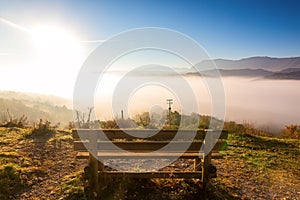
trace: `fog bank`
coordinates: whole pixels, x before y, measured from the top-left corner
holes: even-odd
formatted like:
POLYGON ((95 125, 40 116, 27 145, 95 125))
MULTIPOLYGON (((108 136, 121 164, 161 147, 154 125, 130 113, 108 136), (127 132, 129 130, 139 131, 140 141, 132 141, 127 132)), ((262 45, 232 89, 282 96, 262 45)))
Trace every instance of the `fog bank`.
MULTIPOLYGON (((240 123, 247 122, 255 124, 257 126, 266 128, 276 133, 286 125, 293 124, 300 124, 300 109, 299 105, 300 99, 300 81, 288 80, 274 80, 256 79, 229 77, 222 78, 224 88, 225 96, 226 115, 225 119, 228 121, 235 121, 240 123)), ((210 115, 212 107, 211 102, 210 92, 204 80, 198 76, 186 76, 183 78, 187 81, 195 96, 190 98, 191 102, 196 101, 198 105, 198 109, 192 106, 188 106, 182 107, 180 97, 176 96, 176 91, 172 93, 168 88, 161 85, 147 85, 140 87, 131 93, 130 99, 118 99, 119 102, 126 101, 128 110, 127 117, 131 117, 144 111, 149 111, 154 106, 159 106, 163 109, 167 109, 166 99, 170 98, 175 99, 171 109, 187 114, 194 112, 197 113, 210 115)), ((108 75, 99 83, 95 101, 96 102, 95 108, 99 119, 109 119, 113 118, 112 109, 112 98, 116 86, 121 77, 114 75, 108 75)), ((159 78, 167 80, 170 84, 175 84, 179 81, 173 76, 162 76, 159 78)), ((187 89, 178 83, 178 90, 184 91, 187 89)), ((118 116, 122 109, 126 109, 120 107, 114 111, 118 116)), ((141 79, 145 77, 132 77, 132 79, 141 79)))

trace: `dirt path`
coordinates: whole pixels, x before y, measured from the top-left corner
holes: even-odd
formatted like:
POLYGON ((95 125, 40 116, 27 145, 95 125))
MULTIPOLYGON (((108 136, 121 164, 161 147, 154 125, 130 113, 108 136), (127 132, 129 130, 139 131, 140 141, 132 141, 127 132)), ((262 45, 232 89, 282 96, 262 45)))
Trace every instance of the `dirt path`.
POLYGON ((57 141, 52 138, 38 138, 27 144, 20 151, 27 157, 32 158, 31 163, 33 164, 31 172, 32 173, 31 180, 32 184, 26 189, 13 197, 16 199, 59 199, 61 190, 59 190, 61 181, 65 176, 83 169, 86 162, 77 160, 74 159, 76 154, 73 150, 72 142, 68 141, 57 141))

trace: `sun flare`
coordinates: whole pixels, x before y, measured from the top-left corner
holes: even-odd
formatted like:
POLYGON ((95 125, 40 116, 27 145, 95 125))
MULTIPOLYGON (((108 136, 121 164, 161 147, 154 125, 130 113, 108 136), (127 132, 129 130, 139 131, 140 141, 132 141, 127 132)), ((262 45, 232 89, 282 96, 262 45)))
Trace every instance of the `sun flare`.
MULTIPOLYGON (((33 63, 35 63, 35 70, 40 71, 48 76, 54 77, 52 79, 57 81, 51 81, 51 85, 59 84, 58 87, 64 89, 61 87, 66 87, 65 91, 71 90, 66 88, 73 88, 74 81, 80 68, 82 62, 84 58, 83 48, 80 41, 73 32, 61 27, 57 26, 41 26, 31 30, 31 34, 34 51, 33 63), (61 85, 62 82, 66 84, 61 85)), ((50 84, 49 83, 45 83, 45 87, 50 84)), ((44 80, 40 80, 40 82, 44 82, 44 80)))
POLYGON ((56 52, 57 53, 63 52, 65 54, 72 54, 77 53, 75 52, 79 50, 80 45, 79 41, 76 38, 72 33, 59 27, 53 26, 42 26, 32 30, 32 37, 34 44, 38 49, 39 50, 44 52, 41 53, 50 53, 52 54, 56 52))

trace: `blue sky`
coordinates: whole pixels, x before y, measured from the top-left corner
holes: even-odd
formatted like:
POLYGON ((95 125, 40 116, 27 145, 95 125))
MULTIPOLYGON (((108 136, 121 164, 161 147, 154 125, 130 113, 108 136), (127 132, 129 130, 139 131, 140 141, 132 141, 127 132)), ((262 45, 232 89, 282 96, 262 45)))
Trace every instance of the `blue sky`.
MULTIPOLYGON (((94 49, 104 41, 120 33, 131 29, 147 27, 158 27, 172 29, 182 33, 194 39, 205 49, 211 58, 238 59, 256 56, 283 57, 300 57, 300 0, 200 0, 194 1, 172 0, 134 0, 130 1, 120 0, 100 0, 96 1, 72 0, 0 0, 0 90, 9 90, 40 93, 72 98, 76 79, 83 62, 94 49)), ((290 94, 298 94, 299 83, 281 82, 270 86, 270 81, 264 85, 260 85, 256 82, 245 83, 228 79, 225 85, 228 89, 226 93, 226 99, 232 107, 232 119, 241 118, 238 114, 244 113, 248 117, 252 114, 252 119, 256 120, 258 115, 252 111, 261 108, 260 116, 274 116, 274 105, 278 108, 282 108, 283 112, 275 115, 288 120, 292 115, 295 120, 299 114, 295 107, 299 101, 296 97, 286 98, 290 94), (237 110, 246 105, 251 109, 237 110), (287 107, 281 105, 288 100, 293 101, 284 103, 287 107), (276 87, 281 86, 281 91, 276 87), (271 101, 276 103, 271 105, 271 101)), ((108 77, 108 86, 112 86, 118 81, 108 77)), ((163 105, 165 106, 165 97, 163 97, 163 105)), ((182 64, 173 59, 174 63, 182 64)), ((209 105, 203 107, 209 109, 209 105)), ((199 87, 198 82, 194 83, 199 87)), ((105 108, 109 109, 106 103, 105 108)), ((113 91, 111 87, 108 91, 113 91)))
POLYGON ((211 0, 186 1, 156 0, 147 1, 139 0, 126 1, 116 0, 82 1, 74 0, 41 1, 35 0, 0 0, 0 90, 8 90, 27 91, 54 94, 62 96, 72 96, 74 84, 77 75, 83 62, 94 49, 104 41, 122 32, 132 29, 146 27, 158 27, 172 29, 190 37, 199 43, 207 52, 211 58, 238 59, 255 56, 286 57, 300 56, 300 1, 258 0, 225 0, 221 1, 211 0))
MULTIPOLYGON (((140 0, 126 1, 34 1, 14 1, 0 1, 0 17, 10 20, 23 26, 29 27, 37 24, 58 22, 64 26, 79 34, 82 39, 90 40, 106 39, 123 31, 134 28, 145 27, 160 27, 173 29, 183 33, 191 37, 201 44, 213 58, 237 59, 245 57, 256 56, 287 57, 300 55, 300 1, 258 0, 244 0, 210 1, 206 0, 192 1, 173 1, 169 0, 159 1, 144 1, 140 0)), ((16 33, 11 28, 0 25, 0 33, 1 41, 13 41, 22 38, 21 34, 16 33)), ((8 49, 14 49, 13 45, 6 44, 8 49)))

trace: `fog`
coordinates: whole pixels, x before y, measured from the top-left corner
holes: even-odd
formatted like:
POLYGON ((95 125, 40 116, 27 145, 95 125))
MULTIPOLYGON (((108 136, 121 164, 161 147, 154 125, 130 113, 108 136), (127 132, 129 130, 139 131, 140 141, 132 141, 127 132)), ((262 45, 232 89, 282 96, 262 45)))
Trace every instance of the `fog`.
MULTIPOLYGON (((151 108, 156 107, 166 110, 167 106, 166 99, 172 98, 174 101, 172 105, 172 111, 176 110, 182 113, 188 114, 193 112, 202 114, 211 115, 212 107, 212 100, 205 80, 198 76, 187 76, 179 77, 173 76, 147 77, 152 80, 151 84, 146 84, 136 87, 133 91, 129 91, 129 98, 124 98, 115 95, 115 90, 119 87, 118 84, 121 80, 121 76, 111 74, 104 77, 99 83, 97 92, 95 96, 95 108, 98 119, 110 119, 114 117, 120 117, 121 110, 125 110, 125 117, 132 117, 139 113, 146 111, 151 111, 151 108), (190 88, 186 88, 178 79, 184 79, 188 84, 190 88), (114 111, 112 111, 112 98, 119 106, 114 106, 114 111), (168 83, 176 88, 173 92, 168 85, 168 83), (194 96, 187 92, 192 89, 194 96), (190 105, 185 104, 188 98, 190 105), (152 84, 156 82, 164 83, 162 84, 152 84), (193 106, 194 101, 198 107, 193 106)), ((224 99, 226 111, 225 120, 230 121, 253 123, 256 127, 263 127, 276 133, 286 125, 293 124, 299 124, 300 120, 300 81, 288 80, 277 80, 255 79, 231 77, 222 78, 225 95, 224 99)), ((135 83, 134 80, 141 79, 147 82, 145 77, 136 76, 130 78, 128 84, 131 85, 135 83)))
POLYGON ((223 80, 226 96, 226 118, 229 120, 240 121, 238 122, 247 121, 255 124, 258 126, 262 126, 276 132, 279 129, 284 127, 284 125, 300 123, 300 109, 299 105, 300 101, 300 81, 288 80, 273 80, 232 78, 224 78, 223 80))

